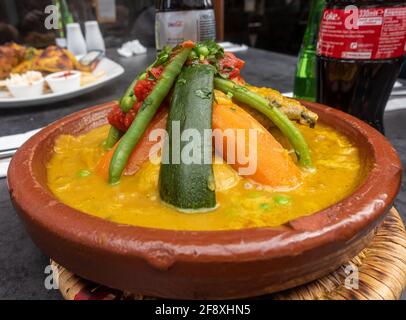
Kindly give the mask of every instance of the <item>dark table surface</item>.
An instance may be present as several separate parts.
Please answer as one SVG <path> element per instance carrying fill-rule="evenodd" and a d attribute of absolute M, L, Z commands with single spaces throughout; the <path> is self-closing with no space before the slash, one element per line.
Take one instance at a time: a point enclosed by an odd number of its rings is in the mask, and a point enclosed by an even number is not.
<path fill-rule="evenodd" d="M 58 290 L 46 290 L 44 283 L 48 274 L 44 270 L 50 261 L 31 241 L 17 217 L 10 202 L 5 178 L 0 180 L 0 299 L 62 299 Z M 126 71 L 121 77 L 104 87 L 80 97 L 48 105 L 29 108 L 10 109 L 8 110 L 0 109 L 0 136 L 21 133 L 44 126 L 68 114 L 91 106 L 118 98 L 126 87 L 138 73 L 153 61 L 155 52 L 151 49 L 147 55 L 129 58 L 122 58 L 118 56 L 115 50 L 108 50 L 107 55 L 123 66 Z M 248 82 L 259 86 L 269 86 L 283 92 L 292 91 L 293 79 L 296 57 L 289 56 L 250 48 L 248 51 L 236 54 L 246 61 L 249 67 L 244 70 L 243 75 Z M 401 155 L 402 163 L 406 164 L 406 110 L 388 112 L 385 117 L 387 136 Z M 406 222 L 406 182 L 404 182 L 396 204 Z"/>

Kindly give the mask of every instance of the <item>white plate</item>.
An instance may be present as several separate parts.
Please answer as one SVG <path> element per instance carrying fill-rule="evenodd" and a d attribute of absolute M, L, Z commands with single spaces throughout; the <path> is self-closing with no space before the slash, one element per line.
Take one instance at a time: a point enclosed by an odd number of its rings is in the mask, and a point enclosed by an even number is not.
<path fill-rule="evenodd" d="M 94 75 L 102 71 L 105 75 L 93 82 L 75 90 L 59 93 L 47 93 L 35 98 L 14 98 L 4 91 L 0 91 L 0 108 L 23 107 L 46 104 L 75 97 L 94 90 L 104 85 L 124 73 L 123 67 L 115 62 L 107 58 L 103 58 L 99 63 L 93 73 Z"/>

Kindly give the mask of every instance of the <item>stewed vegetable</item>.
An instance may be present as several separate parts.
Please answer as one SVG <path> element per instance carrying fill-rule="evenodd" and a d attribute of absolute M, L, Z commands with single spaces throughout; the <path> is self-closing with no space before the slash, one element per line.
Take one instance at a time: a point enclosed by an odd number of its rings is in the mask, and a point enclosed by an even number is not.
<path fill-rule="evenodd" d="M 216 151 L 238 172 L 244 170 L 244 176 L 254 180 L 255 182 L 275 188 L 283 187 L 286 188 L 294 188 L 301 182 L 301 172 L 287 152 L 268 130 L 267 130 L 253 117 L 240 107 L 227 99 L 219 98 L 213 105 L 213 128 L 222 132 L 232 131 L 233 135 L 223 135 L 223 141 L 220 151 L 216 140 Z M 256 139 L 250 139 L 249 134 L 251 130 L 256 133 Z M 244 134 L 245 140 L 238 139 L 238 130 Z M 239 160 L 238 153 L 242 151 L 247 156 Z M 231 142 L 234 152 L 230 154 L 230 150 L 227 150 Z M 234 161 L 230 161 L 229 157 L 233 157 Z"/>
<path fill-rule="evenodd" d="M 168 63 L 157 81 L 155 86 L 152 91 L 144 101 L 129 129 L 128 130 L 121 139 L 115 151 L 110 165 L 109 174 L 109 179 L 110 183 L 117 183 L 119 180 L 128 160 L 129 156 L 148 126 L 148 125 L 163 101 L 169 92 L 176 78 L 181 71 L 182 67 L 186 60 L 192 48 L 188 46 L 184 46 L 179 48 L 176 54 Z"/>
<path fill-rule="evenodd" d="M 151 69 L 155 68 L 165 64 L 169 60 L 172 50 L 170 47 L 165 47 L 159 54 L 156 60 L 142 73 L 134 79 L 130 85 L 126 90 L 124 94 L 120 100 L 120 107 L 123 112 L 129 112 L 133 106 L 137 102 L 137 98 L 134 92 L 134 89 L 138 81 L 144 79 L 146 77 L 151 75 Z"/>
<path fill-rule="evenodd" d="M 109 150 L 114 147 L 114 146 L 121 137 L 123 134 L 119 129 L 113 126 L 111 126 L 106 140 L 105 141 L 104 147 L 108 150 Z"/>
<path fill-rule="evenodd" d="M 119 107 L 123 113 L 128 113 L 134 106 L 137 101 L 137 97 L 135 94 L 134 90 L 139 80 L 145 79 L 146 76 L 151 74 L 151 70 L 166 63 L 169 59 L 172 52 L 172 49 L 169 47 L 165 47 L 160 53 L 154 63 L 149 66 L 146 71 L 142 73 L 134 79 L 124 93 L 119 102 Z M 123 135 L 123 131 L 113 125 L 110 128 L 108 136 L 105 142 L 105 147 L 108 151 L 114 146 L 121 137 Z"/>
<path fill-rule="evenodd" d="M 215 70 L 211 65 L 195 64 L 184 68 L 176 83 L 172 97 L 167 127 L 168 141 L 163 150 L 160 170 L 159 189 L 161 200 L 182 210 L 199 210 L 215 208 L 216 204 L 214 176 L 212 166 L 212 137 L 204 134 L 204 130 L 210 130 L 212 126 L 213 80 Z M 188 132 L 198 135 L 200 141 L 185 141 L 181 138 Z M 183 154 L 187 144 L 193 146 L 190 154 Z M 174 126 L 178 126 L 179 136 L 175 134 Z M 194 135 L 187 138 L 192 140 Z"/>
<path fill-rule="evenodd" d="M 268 117 L 281 131 L 288 139 L 294 148 L 300 164 L 306 168 L 312 168 L 312 161 L 310 152 L 307 144 L 302 134 L 287 117 L 287 116 L 280 111 L 278 106 L 268 102 L 265 98 L 249 90 L 245 87 L 237 84 L 229 80 L 223 79 L 217 76 L 214 80 L 215 88 L 220 90 L 227 94 L 232 94 L 233 98 L 259 111 Z"/>
<path fill-rule="evenodd" d="M 111 126 L 105 145 L 109 151 L 103 158 L 98 167 L 99 174 L 105 177 L 108 170 L 108 179 L 111 184 L 119 182 L 125 168 L 131 168 L 130 174 L 137 172 L 143 162 L 147 161 L 148 152 L 153 145 L 145 136 L 166 123 L 167 108 L 170 104 L 167 126 L 167 142 L 162 152 L 163 160 L 160 167 L 159 192 L 161 200 L 181 210 L 208 210 L 216 207 L 216 196 L 211 159 L 213 149 L 222 152 L 224 160 L 228 161 L 227 150 L 212 148 L 212 136 L 206 134 L 205 130 L 215 129 L 237 133 L 240 129 L 249 132 L 251 128 L 258 133 L 260 141 L 251 143 L 249 138 L 245 146 L 237 139 L 231 142 L 229 137 L 223 141 L 223 145 L 230 142 L 236 149 L 233 159 L 240 152 L 249 152 L 251 147 L 256 149 L 255 160 L 255 171 L 247 175 L 255 182 L 273 188 L 294 189 L 301 183 L 302 175 L 294 160 L 272 134 L 239 106 L 230 107 L 233 101 L 242 103 L 253 112 L 260 112 L 276 126 L 288 140 L 296 153 L 297 159 L 302 168 L 313 168 L 312 158 L 306 142 L 300 130 L 291 122 L 286 114 L 303 124 L 313 127 L 317 119 L 317 115 L 310 112 L 297 101 L 289 101 L 274 94 L 263 95 L 249 89 L 239 72 L 245 63 L 211 40 L 196 44 L 189 41 L 173 49 L 167 48 L 158 56 L 157 60 L 132 82 L 125 92 L 118 105 L 113 108 L 107 116 Z M 181 135 L 189 129 L 195 130 L 204 141 L 194 142 L 194 153 L 197 149 L 201 160 L 197 163 L 186 163 L 180 156 L 189 145 L 182 137 L 172 137 L 174 122 L 178 122 Z M 228 102 L 222 105 L 216 101 L 213 105 L 214 87 L 223 93 Z M 239 172 L 244 165 L 244 159 L 229 165 Z M 150 122 L 162 104 L 163 112 L 155 124 Z M 178 162 L 173 161 L 173 152 L 179 152 Z M 180 150 L 174 150 L 174 146 L 178 146 Z"/>

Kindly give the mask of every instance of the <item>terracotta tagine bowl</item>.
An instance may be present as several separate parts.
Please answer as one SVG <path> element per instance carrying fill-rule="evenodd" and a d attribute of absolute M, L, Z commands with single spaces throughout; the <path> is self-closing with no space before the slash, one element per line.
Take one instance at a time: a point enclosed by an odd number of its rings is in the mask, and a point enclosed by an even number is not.
<path fill-rule="evenodd" d="M 33 137 L 21 147 L 12 160 L 8 174 L 8 183 L 12 201 L 28 232 L 38 247 L 54 260 L 79 276 L 110 287 L 150 296 L 179 299 L 210 298 L 236 298 L 258 296 L 296 286 L 318 278 L 332 271 L 359 253 L 372 240 L 376 228 L 390 209 L 399 190 L 401 179 L 401 163 L 397 154 L 391 145 L 382 135 L 360 120 L 337 110 L 318 104 L 303 102 L 308 107 L 319 114 L 320 120 L 348 136 L 358 146 L 365 161 L 368 173 L 364 181 L 351 196 L 324 210 L 309 216 L 300 218 L 278 228 L 262 228 L 225 231 L 173 231 L 123 225 L 118 224 L 80 212 L 58 201 L 48 189 L 46 165 L 52 154 L 55 139 L 62 134 L 81 134 L 106 122 L 106 114 L 112 104 L 108 103 L 81 111 L 66 117 L 48 126 Z"/>

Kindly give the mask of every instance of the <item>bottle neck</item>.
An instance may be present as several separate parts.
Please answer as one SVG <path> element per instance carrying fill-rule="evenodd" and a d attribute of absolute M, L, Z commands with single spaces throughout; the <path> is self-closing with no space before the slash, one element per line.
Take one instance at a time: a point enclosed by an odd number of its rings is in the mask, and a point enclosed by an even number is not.
<path fill-rule="evenodd" d="M 310 50 L 315 50 L 316 48 L 318 37 L 320 24 L 323 12 L 326 4 L 326 0 L 312 0 L 310 12 L 308 21 L 304 37 L 303 46 Z"/>
<path fill-rule="evenodd" d="M 192 10 L 213 9 L 213 4 L 211 0 L 157 0 L 156 3 L 156 10 L 159 11 L 177 11 Z"/>

